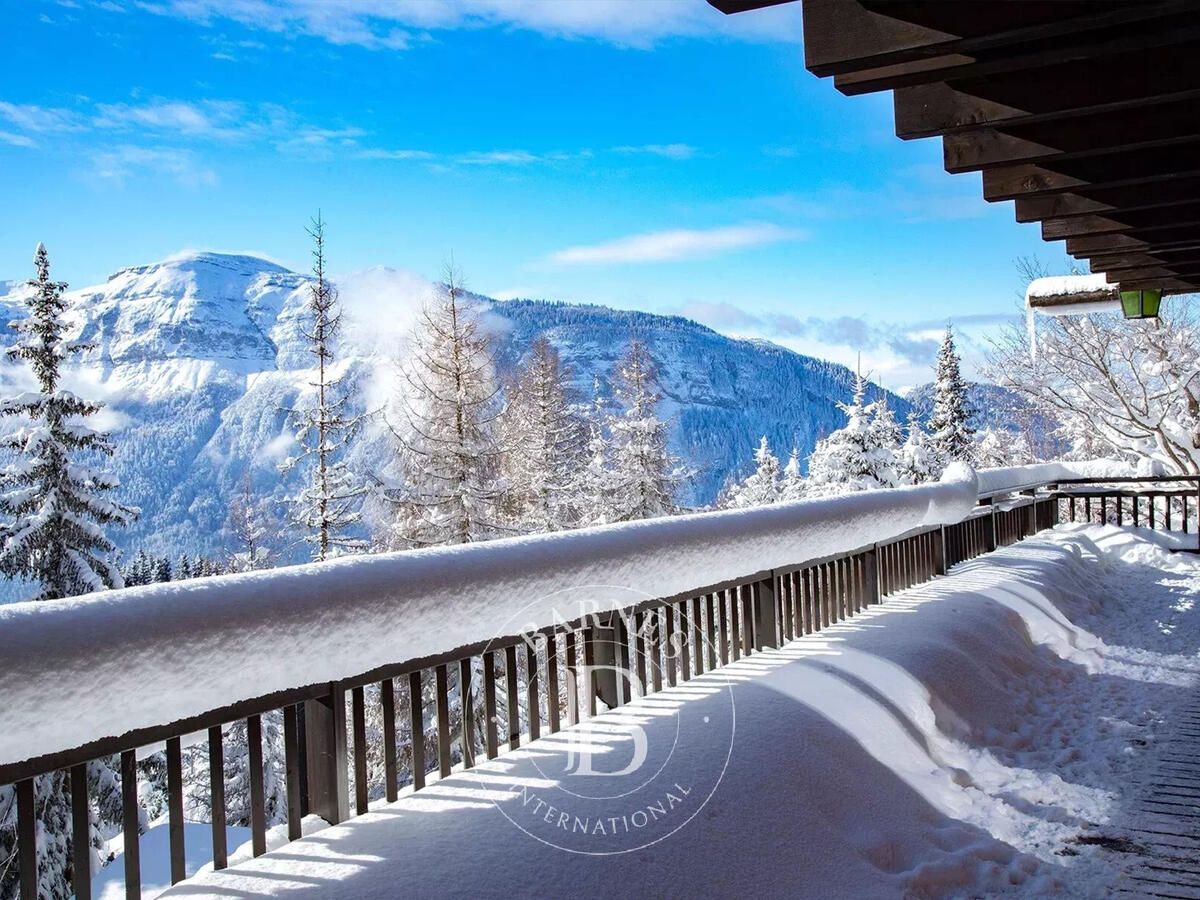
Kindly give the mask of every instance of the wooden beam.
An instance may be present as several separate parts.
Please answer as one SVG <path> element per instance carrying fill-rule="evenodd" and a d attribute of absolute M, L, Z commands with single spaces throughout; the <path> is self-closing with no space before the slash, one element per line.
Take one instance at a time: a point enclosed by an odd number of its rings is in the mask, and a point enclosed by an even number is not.
<path fill-rule="evenodd" d="M 835 88 L 849 96 L 937 82 L 951 82 L 969 79 L 995 79 L 1013 73 L 1020 73 L 1088 60 L 1102 63 L 1118 57 L 1128 60 L 1139 54 L 1153 54 L 1187 40 L 1200 38 L 1200 27 L 1196 23 L 1197 5 L 1191 2 L 1174 5 L 1172 14 L 1159 19 L 1153 28 L 1130 29 L 1120 16 L 1129 9 L 1116 9 L 1115 24 L 1089 29 L 1080 27 L 1081 20 L 1075 17 L 1063 18 L 1062 25 L 1070 28 L 1057 41 L 1010 45 L 1004 54 L 987 54 L 977 57 L 943 47 L 941 54 L 917 60 L 864 67 L 834 76 Z"/>
<path fill-rule="evenodd" d="M 1161 267 L 1149 267 L 1140 269 L 1131 269 L 1115 273 L 1105 272 L 1106 281 L 1111 284 L 1118 284 L 1122 279 L 1140 281 L 1158 279 L 1171 279 L 1182 273 L 1178 273 L 1174 270 Z"/>
<path fill-rule="evenodd" d="M 1047 195 L 1015 198 L 1016 221 L 1024 223 L 1035 222 L 1050 218 L 1063 218 L 1108 213 L 1116 209 L 1114 205 L 1085 197 L 1075 193 L 1062 193 Z"/>
<path fill-rule="evenodd" d="M 709 4 L 718 10 L 727 15 L 765 8 L 791 2 L 795 0 L 708 0 Z"/>
<path fill-rule="evenodd" d="M 1164 264 L 1163 260 L 1158 257 L 1143 253 L 1118 253 L 1098 253 L 1089 258 L 1090 267 L 1093 272 L 1106 272 L 1124 268 L 1139 268 Z"/>
<path fill-rule="evenodd" d="M 1137 240 L 1124 235 L 1106 235 L 1088 236 L 1067 239 L 1066 244 L 1067 252 L 1073 254 L 1078 252 L 1112 250 L 1131 250 L 1140 251 L 1145 250 L 1148 245 L 1145 241 Z"/>
<path fill-rule="evenodd" d="M 1101 234 L 1127 232 L 1131 230 L 1131 226 L 1107 217 L 1089 215 L 1069 218 L 1056 218 L 1046 219 L 1041 222 L 1042 238 L 1048 241 L 1057 240 L 1089 234 Z"/>
<path fill-rule="evenodd" d="M 1121 290 L 1161 290 L 1165 293 L 1178 294 L 1195 293 L 1200 287 L 1200 279 L 1192 280 L 1176 278 L 1177 279 L 1147 280 L 1133 280 L 1121 282 L 1119 286 Z"/>
<path fill-rule="evenodd" d="M 958 39 L 956 35 L 924 27 L 869 11 L 856 0 L 803 0 L 803 20 L 805 63 L 810 72 L 821 77 L 855 70 L 869 64 L 884 65 L 928 53 L 933 48 L 947 45 Z"/>
<path fill-rule="evenodd" d="M 1001 166 L 983 171 L 983 191 L 985 199 L 991 202 L 1014 199 L 1020 196 L 1065 191 L 1090 183 L 1086 180 L 1065 175 L 1034 165 Z"/>
<path fill-rule="evenodd" d="M 1057 121 L 1073 116 L 1140 109 L 1149 104 L 1171 103 L 1200 99 L 1200 75 L 1193 63 L 1198 48 L 1191 43 L 1164 49 L 1152 66 L 1135 58 L 1115 57 L 1090 62 L 1086 60 L 990 78 L 971 79 L 898 88 L 894 93 L 896 134 L 903 139 L 934 136 L 956 131 Z"/>

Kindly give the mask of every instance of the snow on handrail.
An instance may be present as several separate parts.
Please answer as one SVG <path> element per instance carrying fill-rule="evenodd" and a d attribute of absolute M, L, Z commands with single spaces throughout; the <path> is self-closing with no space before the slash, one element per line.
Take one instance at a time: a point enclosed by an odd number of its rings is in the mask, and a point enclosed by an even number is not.
<path fill-rule="evenodd" d="M 454 650 L 479 641 L 552 625 L 564 596 L 602 612 L 669 596 L 891 539 L 918 527 L 959 522 L 977 506 L 978 481 L 972 469 L 955 463 L 936 484 L 741 510 L 695 514 L 484 543 L 341 559 L 274 570 L 151 585 L 61 600 L 0 606 L 0 697 L 5 698 L 0 741 L 0 765 L 67 750 L 95 740 L 164 724 L 279 691 L 356 677 L 377 667 Z"/>
<path fill-rule="evenodd" d="M 977 470 L 980 497 L 986 497 L 998 494 L 1019 491 L 1070 478 L 1102 478 L 1132 476 L 1136 472 L 1130 464 L 1118 460 L 1098 459 L 1085 461 L 1044 463 L 1022 466 L 991 468 Z"/>

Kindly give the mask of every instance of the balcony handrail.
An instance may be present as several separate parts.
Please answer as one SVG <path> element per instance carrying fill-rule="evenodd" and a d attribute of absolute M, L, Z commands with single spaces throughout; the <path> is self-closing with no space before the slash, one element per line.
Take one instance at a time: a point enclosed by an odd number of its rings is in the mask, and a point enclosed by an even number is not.
<path fill-rule="evenodd" d="M 244 722 L 250 754 L 250 820 L 254 855 L 266 852 L 262 716 L 282 714 L 289 840 L 299 837 L 302 817 L 312 812 L 337 823 L 350 815 L 347 769 L 353 759 L 355 813 L 369 809 L 365 703 L 382 703 L 386 800 L 395 800 L 403 771 L 419 791 L 430 774 L 425 743 L 433 737 L 439 776 L 451 774 L 453 744 L 461 740 L 462 765 L 472 767 L 481 728 L 489 758 L 539 736 L 539 726 L 553 733 L 603 703 L 618 707 L 631 699 L 605 667 L 637 665 L 643 694 L 692 677 L 853 616 L 892 594 L 946 573 L 950 567 L 1055 525 L 1063 509 L 1092 518 L 1091 498 L 1060 488 L 1063 483 L 1119 483 L 1139 476 L 1074 475 L 1055 468 L 1056 480 L 1033 484 L 1021 470 L 975 473 L 963 466 L 936 484 L 739 511 L 695 515 L 543 537 L 396 555 L 371 564 L 367 590 L 406 572 L 427 577 L 402 586 L 421 597 L 435 575 L 493 591 L 474 598 L 473 639 L 455 644 L 454 631 L 444 627 L 423 655 L 405 654 L 386 632 L 372 632 L 391 659 L 364 670 L 373 657 L 364 651 L 327 682 L 322 677 L 272 691 L 262 678 L 230 688 L 219 705 L 191 697 L 192 709 L 108 736 L 69 746 L 33 756 L 0 763 L 0 785 L 15 782 L 22 896 L 37 896 L 35 776 L 68 769 L 76 833 L 75 872 L 87 874 L 88 767 L 91 761 L 119 753 L 125 831 L 137 831 L 139 747 L 167 754 L 172 882 L 184 878 L 182 749 L 207 729 L 214 867 L 226 866 L 222 747 L 226 725 Z M 263 581 L 328 589 L 350 564 L 335 562 L 275 571 L 269 575 L 220 577 L 42 604 L 0 608 L 0 640 L 20 651 L 0 674 L 0 687 L 55 664 L 31 656 L 37 638 L 53 637 L 81 608 L 125 595 L 117 609 L 145 613 L 147 597 L 172 596 L 176 608 L 188 597 L 237 593 L 237 602 L 263 606 L 246 592 Z M 595 594 L 592 609 L 567 622 L 538 610 L 513 627 L 487 635 L 486 603 L 498 597 L 511 604 L 523 599 L 521 579 L 550 561 L 555 585 L 581 571 L 611 575 L 614 563 L 642 576 L 642 586 L 619 600 Z M 1170 530 L 1172 505 L 1188 524 L 1188 500 L 1196 496 L 1196 524 L 1200 534 L 1200 484 L 1197 493 L 1149 492 L 1099 491 L 1101 519 L 1112 499 L 1118 524 L 1127 498 L 1135 525 L 1142 501 L 1148 499 L 1147 520 L 1154 527 L 1155 498 L 1163 500 L 1163 525 Z M 314 589 L 299 598 L 303 609 L 364 614 L 375 626 L 380 603 L 394 619 L 396 596 L 323 596 Z M 406 769 L 400 769 L 397 688 L 406 683 L 410 703 Z M 474 663 L 483 664 L 484 719 L 476 726 L 470 710 Z M 140 867 L 135 837 L 124 862 L 128 896 L 139 896 Z M 46 718 L 82 701 L 62 690 L 40 706 Z M 158 669 L 153 689 L 169 695 L 181 673 Z M 563 565 L 546 548 L 581 547 L 590 552 Z M 435 687 L 436 731 L 424 723 L 430 687 Z M 1162 476 L 1139 481 L 1200 482 L 1200 476 Z M 560 666 L 566 666 L 566 708 L 560 712 Z M 184 643 L 178 649 L 185 662 L 204 648 Z M 508 727 L 497 716 L 497 698 L 503 692 Z M 447 689 L 455 671 L 462 688 L 453 700 Z M 696 583 L 714 573 L 729 576 L 697 588 Z M 276 624 L 286 632 L 298 624 L 285 616 Z M 101 642 L 114 638 L 111 629 L 90 634 Z M 459 726 L 451 726 L 450 705 L 459 706 Z M 642 670 L 661 665 L 650 686 Z M 6 695 L 5 715 L 21 705 Z M 995 489 L 985 497 L 978 487 L 985 479 Z M 75 879 L 76 890 L 86 897 L 86 880 Z M 657 562 L 657 574 L 646 574 L 646 562 Z M 58 684 L 76 686 L 60 671 Z M 253 651 L 239 644 L 234 655 Z"/>
<path fill-rule="evenodd" d="M 110 591 L 64 600 L 0 606 L 0 638 L 6 661 L 0 673 L 5 725 L 0 731 L 0 774 L 14 763 L 173 722 L 196 719 L 217 707 L 356 676 L 404 660 L 434 657 L 512 631 L 551 627 L 555 596 L 570 588 L 573 601 L 606 611 L 700 590 L 706 585 L 844 551 L 847 546 L 888 540 L 915 527 L 958 522 L 976 506 L 977 482 L 971 469 L 957 465 L 941 483 L 741 510 L 711 512 L 483 543 L 343 559 L 278 569 Z"/>

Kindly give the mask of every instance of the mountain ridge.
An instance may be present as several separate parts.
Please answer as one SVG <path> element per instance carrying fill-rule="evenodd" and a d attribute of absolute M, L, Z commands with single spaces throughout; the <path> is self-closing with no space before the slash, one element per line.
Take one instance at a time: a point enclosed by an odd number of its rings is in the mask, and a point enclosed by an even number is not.
<path fill-rule="evenodd" d="M 221 556 L 233 548 L 227 522 L 229 504 L 247 478 L 283 520 L 285 496 L 299 484 L 276 470 L 292 445 L 285 413 L 308 387 L 309 352 L 301 329 L 309 277 L 253 255 L 200 251 L 118 270 L 102 284 L 67 291 L 69 336 L 93 345 L 64 379 L 65 385 L 108 404 L 99 424 L 113 429 L 117 451 L 111 465 L 122 482 L 121 499 L 143 507 L 141 520 L 115 538 L 122 551 Z M 474 294 L 492 336 L 500 375 L 512 373 L 535 335 L 545 333 L 572 369 L 580 401 L 590 401 L 593 380 L 607 387 L 615 363 L 632 335 L 647 341 L 658 363 L 664 396 L 661 413 L 670 423 L 672 449 L 699 472 L 679 497 L 687 506 L 710 504 L 730 473 L 745 471 L 762 433 L 785 458 L 793 445 L 805 456 L 819 437 L 843 423 L 836 403 L 850 398 L 854 376 L 849 369 L 763 341 L 731 338 L 687 318 L 552 300 L 497 300 Z M 337 363 L 356 412 L 371 412 L 386 391 L 388 364 L 431 286 L 404 271 L 373 267 L 339 281 L 347 319 Z M 383 428 L 368 428 L 349 454 L 351 466 L 368 475 L 388 451 Z M 0 283 L 0 315 L 20 316 L 23 281 Z M 0 365 L 0 390 L 9 394 L 30 382 L 19 365 Z M 302 558 L 299 547 L 285 551 L 284 562 Z M 901 417 L 908 402 L 888 394 Z M 13 339 L 5 330 L 0 349 Z"/>

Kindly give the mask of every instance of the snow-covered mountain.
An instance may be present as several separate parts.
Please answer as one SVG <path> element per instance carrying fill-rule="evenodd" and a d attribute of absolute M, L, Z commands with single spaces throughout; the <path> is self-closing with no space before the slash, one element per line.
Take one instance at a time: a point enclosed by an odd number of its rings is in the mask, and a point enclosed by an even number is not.
<path fill-rule="evenodd" d="M 112 464 L 122 482 L 121 499 L 143 509 L 138 523 L 118 537 L 122 547 L 173 556 L 183 552 L 221 557 L 230 547 L 227 518 L 230 502 L 248 478 L 256 492 L 277 501 L 281 520 L 289 484 L 276 468 L 293 447 L 286 411 L 308 385 L 310 360 L 300 327 L 307 277 L 255 256 L 193 253 L 117 272 L 104 284 L 69 292 L 73 336 L 92 344 L 65 382 L 108 404 L 102 423 L 115 430 L 117 452 Z M 572 368 L 583 399 L 590 397 L 594 378 L 605 384 L 631 335 L 647 340 L 658 363 L 666 398 L 661 412 L 671 420 L 673 448 L 699 471 L 681 501 L 698 505 L 711 501 L 729 472 L 749 468 L 752 451 L 763 433 L 784 456 L 794 444 L 806 456 L 818 437 L 843 423 L 835 402 L 849 397 L 854 376 L 846 368 L 793 353 L 768 342 L 731 339 L 687 319 L 589 306 L 525 300 L 497 301 L 480 297 L 502 371 L 514 367 L 534 336 L 545 332 Z M 370 412 L 381 404 L 405 330 L 430 287 L 411 275 L 381 268 L 352 275 L 340 282 L 347 321 L 339 353 L 342 379 L 359 411 Z M 376 470 L 387 451 L 380 427 L 368 427 L 350 462 L 362 473 Z M 20 282 L 0 282 L 0 317 L 21 317 Z M 23 370 L 5 365 L 0 368 L 0 389 L 7 393 L 26 384 Z M 892 398 L 902 418 L 909 404 Z"/>

